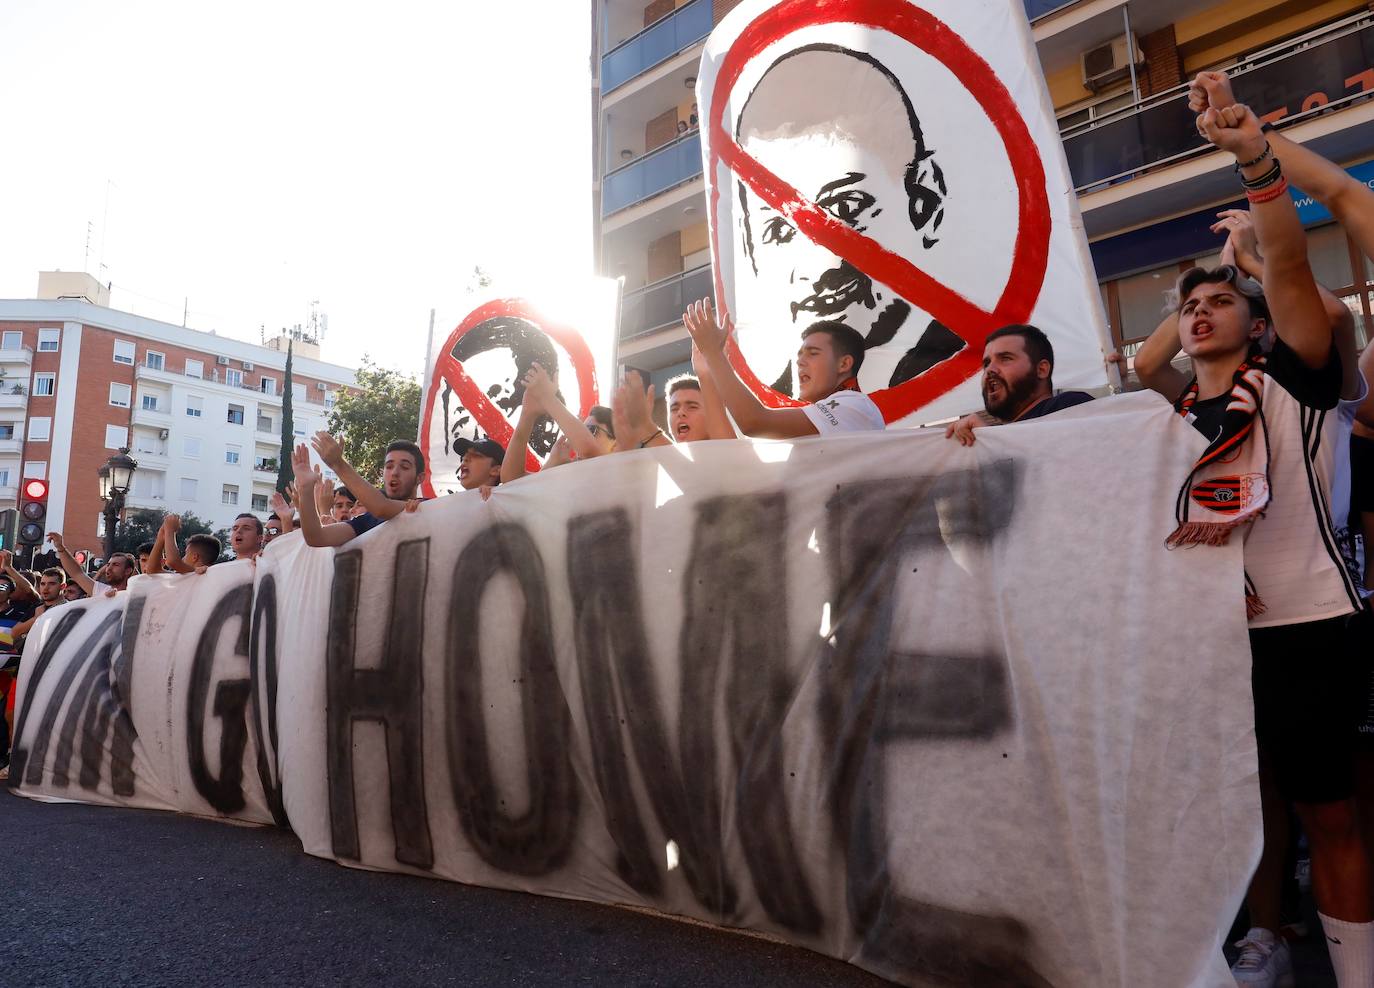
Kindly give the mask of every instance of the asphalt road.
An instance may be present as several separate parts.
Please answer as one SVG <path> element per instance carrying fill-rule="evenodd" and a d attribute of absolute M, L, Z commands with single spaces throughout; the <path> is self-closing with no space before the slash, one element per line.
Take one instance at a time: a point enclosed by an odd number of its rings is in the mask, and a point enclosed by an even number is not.
<path fill-rule="evenodd" d="M 879 988 L 890 983 L 808 951 L 625 910 L 405 876 L 357 871 L 305 855 L 289 831 L 234 826 L 164 813 L 64 804 L 41 804 L 0 791 L 0 984 L 9 987 L 70 985 L 207 986 L 402 985 L 578 985 L 734 986 L 786 984 Z"/>

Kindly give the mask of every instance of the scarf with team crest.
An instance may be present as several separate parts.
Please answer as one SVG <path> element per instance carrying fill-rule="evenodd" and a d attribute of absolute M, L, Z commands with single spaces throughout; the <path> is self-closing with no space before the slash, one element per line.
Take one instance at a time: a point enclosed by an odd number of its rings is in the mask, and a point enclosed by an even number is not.
<path fill-rule="evenodd" d="M 1270 499 L 1269 467 L 1270 449 L 1262 402 L 1265 379 L 1265 355 L 1254 351 L 1237 367 L 1220 431 L 1193 466 L 1176 499 L 1175 514 L 1177 526 L 1166 541 L 1167 547 L 1226 544 L 1233 531 L 1262 517 Z M 1174 406 L 1189 421 L 1198 395 L 1198 381 L 1194 377 Z M 1248 617 L 1253 618 L 1266 609 L 1247 575 L 1246 600 Z M 1263 444 L 1252 442 L 1257 426 L 1263 436 Z"/>

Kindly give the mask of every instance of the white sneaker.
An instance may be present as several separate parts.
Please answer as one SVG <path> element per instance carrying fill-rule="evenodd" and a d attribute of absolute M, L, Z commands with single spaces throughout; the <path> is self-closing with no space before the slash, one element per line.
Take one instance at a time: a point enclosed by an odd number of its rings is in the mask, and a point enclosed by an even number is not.
<path fill-rule="evenodd" d="M 1240 949 L 1240 954 L 1231 971 L 1236 984 L 1245 988 L 1293 988 L 1295 982 L 1288 945 L 1263 928 L 1252 928 L 1242 940 L 1236 942 L 1235 946 Z"/>

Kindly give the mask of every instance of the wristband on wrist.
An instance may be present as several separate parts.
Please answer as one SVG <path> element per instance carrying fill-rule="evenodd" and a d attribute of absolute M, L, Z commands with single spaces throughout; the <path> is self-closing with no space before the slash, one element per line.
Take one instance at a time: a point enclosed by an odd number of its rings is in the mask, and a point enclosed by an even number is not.
<path fill-rule="evenodd" d="M 1273 155 L 1272 147 L 1267 140 L 1261 153 L 1250 161 L 1242 162 L 1238 160 L 1233 168 L 1237 173 L 1243 169 L 1255 166 L 1261 163 Z"/>
<path fill-rule="evenodd" d="M 1242 178 L 1242 186 L 1247 191 L 1260 191 L 1278 183 L 1283 178 L 1281 166 L 1278 159 L 1274 159 L 1271 165 L 1265 172 L 1255 179 L 1248 179 Z"/>
<path fill-rule="evenodd" d="M 1247 190 L 1247 199 L 1252 204 L 1261 204 L 1273 201 L 1287 194 L 1289 187 L 1286 178 L 1280 177 L 1279 181 L 1261 190 Z"/>

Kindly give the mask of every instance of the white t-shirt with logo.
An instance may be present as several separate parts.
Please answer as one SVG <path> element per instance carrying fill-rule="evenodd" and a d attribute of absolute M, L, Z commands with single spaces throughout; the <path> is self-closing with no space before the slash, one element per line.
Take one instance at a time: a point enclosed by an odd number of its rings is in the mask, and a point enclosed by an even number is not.
<path fill-rule="evenodd" d="M 840 390 L 818 402 L 803 406 L 803 410 L 820 435 L 848 432 L 884 430 L 886 426 L 881 411 L 868 395 L 856 390 Z"/>

